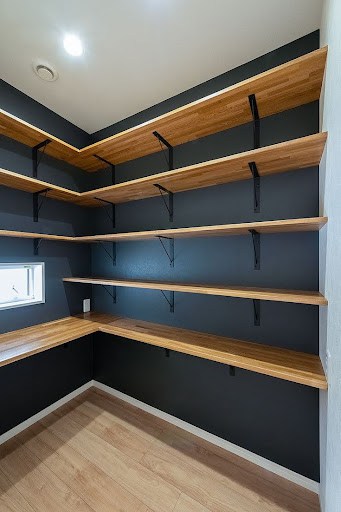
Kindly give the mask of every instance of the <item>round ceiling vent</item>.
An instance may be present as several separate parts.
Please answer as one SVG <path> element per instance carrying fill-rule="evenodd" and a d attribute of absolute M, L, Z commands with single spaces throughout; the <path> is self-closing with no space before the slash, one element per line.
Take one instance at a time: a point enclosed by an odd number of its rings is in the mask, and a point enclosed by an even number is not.
<path fill-rule="evenodd" d="M 42 80 L 51 82 L 54 81 L 58 78 L 58 74 L 55 69 L 51 66 L 45 63 L 38 62 L 34 62 L 33 64 L 33 68 L 37 76 Z"/>

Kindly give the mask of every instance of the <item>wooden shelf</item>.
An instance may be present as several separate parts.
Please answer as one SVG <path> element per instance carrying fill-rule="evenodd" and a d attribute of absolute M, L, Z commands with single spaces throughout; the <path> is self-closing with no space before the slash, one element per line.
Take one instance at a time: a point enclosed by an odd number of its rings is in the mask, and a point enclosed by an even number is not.
<path fill-rule="evenodd" d="M 4 111 L 0 111 L 0 133 L 17 140 L 31 147 L 47 139 L 52 140 L 46 147 L 45 152 L 54 157 L 63 160 L 90 172 L 106 166 L 93 156 L 96 154 L 115 164 L 121 163 L 160 151 L 159 141 L 153 136 L 153 131 L 157 131 L 174 146 L 249 122 L 252 118 L 248 98 L 251 93 L 256 95 L 259 113 L 261 118 L 293 108 L 319 99 L 325 66 L 327 51 L 326 47 L 312 52 L 189 104 L 79 150 L 73 146 Z"/>
<path fill-rule="evenodd" d="M 76 242 L 79 241 L 77 237 L 57 235 L 46 234 L 40 233 L 24 232 L 18 231 L 4 230 L 0 230 L 0 237 L 24 238 L 27 239 L 42 239 L 56 241 Z"/>
<path fill-rule="evenodd" d="M 252 175 L 248 165 L 249 161 L 255 161 L 261 176 L 305 168 L 319 165 L 327 136 L 326 132 L 313 135 L 290 141 L 198 164 L 121 183 L 82 193 L 77 192 L 4 169 L 0 169 L 0 185 L 30 193 L 40 192 L 47 189 L 46 197 L 69 202 L 83 206 L 100 207 L 104 205 L 103 200 L 115 203 L 120 203 L 157 196 L 159 195 L 159 189 L 154 186 L 155 182 L 173 192 L 178 192 L 221 184 L 241 180 L 251 179 Z"/>
<path fill-rule="evenodd" d="M 92 322 L 73 317 L 63 318 L 63 319 L 37 325 L 27 328 L 6 333 L 0 335 L 0 366 L 3 366 L 57 346 L 93 333 L 97 331 L 96 325 Z"/>
<path fill-rule="evenodd" d="M 175 193 L 237 181 L 251 179 L 252 175 L 248 163 L 255 161 L 260 176 L 264 176 L 316 166 L 320 163 L 327 136 L 326 132 L 313 135 L 234 155 L 189 166 L 171 171 L 160 173 L 83 193 L 82 198 L 97 198 L 114 203 L 120 203 L 158 196 L 160 191 L 154 184 L 158 184 Z"/>
<path fill-rule="evenodd" d="M 0 168 L 0 185 L 1 185 L 18 190 L 30 193 L 34 193 L 49 189 L 45 196 L 57 200 L 65 201 L 86 206 L 98 206 L 99 201 L 95 201 L 88 197 L 83 197 L 82 193 L 80 193 L 39 180 L 4 169 Z"/>
<path fill-rule="evenodd" d="M 230 297 L 254 299 L 282 302 L 316 305 L 326 305 L 327 301 L 325 297 L 318 292 L 314 291 L 289 290 L 249 287 L 204 284 L 184 283 L 176 283 L 152 281 L 133 280 L 113 279 L 85 277 L 71 277 L 62 279 L 64 282 L 99 285 L 150 289 L 168 291 L 191 293 Z"/>
<path fill-rule="evenodd" d="M 214 237 L 240 235 L 248 235 L 251 229 L 255 230 L 261 234 L 316 231 L 320 230 L 327 222 L 327 217 L 317 217 L 315 218 L 307 218 L 246 223 L 207 226 L 158 230 L 135 232 L 106 234 L 102 235 L 84 236 L 68 236 L 8 230 L 0 230 L 0 237 L 7 237 L 37 239 L 71 242 L 87 243 L 106 242 L 118 242 L 133 241 L 154 240 L 158 237 L 167 237 L 175 239 L 183 238 Z"/>
<path fill-rule="evenodd" d="M 0 335 L 0 366 L 6 365 L 98 331 L 142 342 L 248 370 L 267 375 L 321 389 L 327 389 L 327 382 L 318 356 L 219 336 L 146 322 L 100 314 L 91 313 L 75 317 L 70 317 L 3 334 Z"/>
<path fill-rule="evenodd" d="M 89 313 L 80 317 L 98 323 L 99 331 L 157 346 L 244 369 L 321 389 L 327 389 L 327 383 L 319 356 L 280 348 L 194 331 L 125 318 L 115 317 L 103 314 Z"/>
<path fill-rule="evenodd" d="M 320 230 L 327 222 L 327 217 L 317 217 L 315 218 L 307 218 L 283 220 L 257 222 L 233 224 L 206 226 L 182 228 L 146 231 L 98 235 L 90 236 L 76 237 L 76 241 L 87 242 L 96 242 L 100 241 L 105 242 L 117 242 L 151 240 L 155 240 L 156 237 L 162 236 L 176 239 L 183 238 L 212 237 L 243 235 L 250 235 L 249 230 L 253 229 L 262 234 L 314 231 Z"/>

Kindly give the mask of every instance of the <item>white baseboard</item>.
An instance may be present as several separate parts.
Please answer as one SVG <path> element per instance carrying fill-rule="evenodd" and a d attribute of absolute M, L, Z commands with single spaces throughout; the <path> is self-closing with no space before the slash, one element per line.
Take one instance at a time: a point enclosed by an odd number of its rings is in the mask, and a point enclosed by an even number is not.
<path fill-rule="evenodd" d="M 69 394 L 59 400 L 18 425 L 6 432 L 0 436 L 0 445 L 4 443 L 26 429 L 56 410 L 63 405 L 67 403 L 85 391 L 93 387 L 93 381 L 89 381 L 89 382 L 78 388 Z"/>
<path fill-rule="evenodd" d="M 82 386 L 15 427 L 0 436 L 0 445 L 21 432 L 82 393 L 92 387 L 99 389 L 174 425 L 223 449 L 241 457 L 251 462 L 317 494 L 319 493 L 319 483 L 305 477 L 245 449 L 227 441 L 204 430 L 190 424 L 180 419 L 162 411 L 97 381 L 90 381 Z"/>
<path fill-rule="evenodd" d="M 180 419 L 162 411 L 121 392 L 103 384 L 97 381 L 93 381 L 93 386 L 128 403 L 164 420 L 188 432 L 247 460 L 255 464 L 313 492 L 319 495 L 319 483 L 262 457 L 206 431 L 190 424 Z"/>

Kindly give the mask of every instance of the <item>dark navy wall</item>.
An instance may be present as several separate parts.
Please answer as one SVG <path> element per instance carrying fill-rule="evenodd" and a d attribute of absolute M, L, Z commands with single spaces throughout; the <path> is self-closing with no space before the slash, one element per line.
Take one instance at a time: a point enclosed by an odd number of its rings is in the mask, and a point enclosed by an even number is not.
<path fill-rule="evenodd" d="M 319 480 L 318 392 L 314 389 L 237 369 L 235 377 L 231 377 L 227 366 L 172 352 L 166 359 L 165 350 L 105 335 L 96 335 L 94 377 L 100 381 L 306 476 Z M 121 243 L 117 245 L 117 266 L 113 267 L 111 262 L 98 247 L 92 247 L 92 271 L 95 276 L 167 280 L 171 281 L 250 285 L 277 288 L 318 289 L 318 233 L 261 236 L 261 271 L 253 270 L 253 251 L 250 237 L 235 237 L 175 240 L 175 267 L 171 269 L 159 241 Z M 93 303 L 94 309 L 151 321 L 184 327 L 318 354 L 318 308 L 313 306 L 268 302 L 261 302 L 261 327 L 253 326 L 253 302 L 249 300 L 175 293 L 175 314 L 170 313 L 168 304 L 159 291 L 117 288 L 117 305 L 101 287 L 93 287 Z M 174 222 L 169 224 L 167 212 L 159 197 L 117 206 L 117 231 L 122 231 L 304 217 L 318 215 L 318 168 L 311 168 L 261 179 L 261 212 L 257 215 L 253 210 L 252 180 L 176 194 L 174 198 Z M 181 166 L 247 150 L 252 148 L 252 128 L 251 123 L 175 148 L 175 167 Z M 261 145 L 267 145 L 318 132 L 318 102 L 261 120 Z M 199 97 L 319 47 L 317 32 L 216 79 L 200 86 Z M 167 170 L 163 154 L 159 153 L 117 166 L 117 182 Z M 138 116 L 140 121 L 163 112 L 182 103 L 198 97 L 198 88 L 168 102 Z M 110 222 L 97 212 L 94 219 L 96 232 L 111 232 Z M 99 172 L 98 183 L 104 183 L 109 179 Z M 116 131 L 114 127 L 101 133 L 100 137 Z M 130 118 L 124 124 L 124 128 L 131 124 Z"/>
<path fill-rule="evenodd" d="M 0 368 L 0 386 L 3 391 L 0 398 L 0 434 L 20 423 L 90 380 L 92 376 L 92 335 L 43 353 Z M 10 331 L 53 320 L 81 312 L 83 298 L 91 296 L 91 288 L 75 288 L 67 292 L 62 281 L 63 276 L 87 274 L 91 271 L 91 249 L 86 245 L 45 241 L 41 243 L 38 257 L 33 255 L 33 240 L 0 237 L 0 262 L 25 262 L 44 261 L 46 273 L 46 303 L 42 304 L 0 311 L 0 333 Z M 32 217 L 32 195 L 0 186 L 0 229 L 28 231 L 66 235 L 88 234 L 91 230 L 91 212 L 86 209 L 66 203 L 49 199 L 45 200 L 41 209 L 38 223 L 34 223 Z M 41 105 L 4 83 L 0 82 L 0 107 L 19 116 L 58 136 L 76 144 L 80 141 L 81 131 Z M 89 187 L 90 176 L 84 172 L 44 155 L 37 175 L 42 180 L 76 190 L 81 190 Z M 0 137 L 0 167 L 32 177 L 31 149 L 8 138 Z"/>

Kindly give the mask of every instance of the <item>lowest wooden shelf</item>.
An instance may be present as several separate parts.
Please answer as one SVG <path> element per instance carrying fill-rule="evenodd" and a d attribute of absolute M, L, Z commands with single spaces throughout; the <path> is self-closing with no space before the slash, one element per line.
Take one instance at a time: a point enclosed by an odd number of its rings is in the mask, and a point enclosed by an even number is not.
<path fill-rule="evenodd" d="M 159 141 L 152 133 L 157 130 L 173 147 L 253 120 L 249 103 L 249 95 L 255 95 L 259 113 L 261 118 L 293 108 L 319 99 L 325 67 L 327 47 L 312 52 L 191 103 L 86 147 L 79 149 L 44 131 L 0 109 L 0 133 L 32 147 L 46 140 L 51 140 L 44 150 L 47 154 L 88 171 L 93 171 L 107 166 L 93 155 L 97 155 L 115 164 L 121 163 L 160 151 Z"/>
<path fill-rule="evenodd" d="M 74 317 L 70 317 L 7 333 L 0 335 L 0 367 L 96 332 L 101 332 L 134 340 L 217 362 L 293 382 L 321 389 L 327 389 L 327 383 L 319 357 L 315 355 L 219 336 L 136 320 L 92 313 Z"/>
<path fill-rule="evenodd" d="M 327 305 L 327 301 L 325 297 L 318 292 L 314 291 L 291 290 L 236 286 L 187 283 L 176 283 L 145 280 L 116 279 L 112 278 L 79 277 L 68 277 L 63 279 L 64 282 L 72 283 L 124 287 L 137 288 L 158 290 L 174 292 L 182 292 L 230 297 L 293 303 L 316 305 Z"/>
<path fill-rule="evenodd" d="M 7 237 L 37 239 L 41 239 L 57 241 L 90 243 L 101 242 L 117 242 L 147 240 L 154 240 L 158 237 L 164 237 L 176 239 L 183 238 L 210 237 L 248 235 L 252 229 L 261 234 L 283 233 L 294 232 L 319 231 L 327 222 L 327 217 L 317 217 L 315 218 L 307 218 L 256 222 L 232 224 L 194 227 L 156 230 L 125 233 L 118 233 L 87 236 L 68 236 L 38 233 L 7 230 L 0 230 L 0 237 Z"/>

